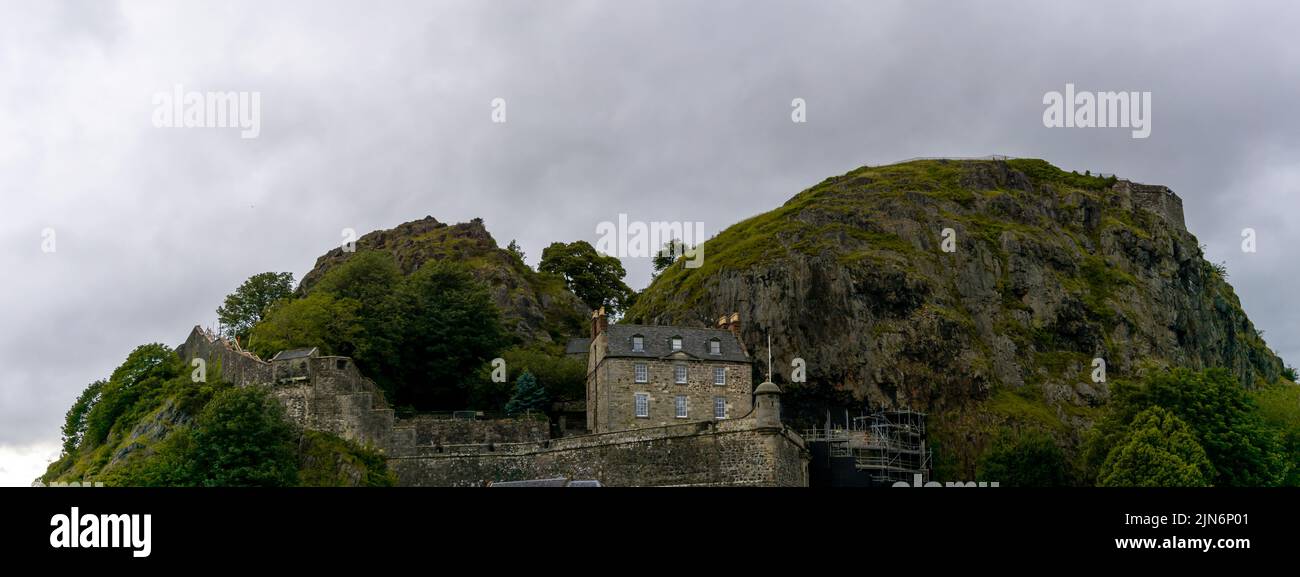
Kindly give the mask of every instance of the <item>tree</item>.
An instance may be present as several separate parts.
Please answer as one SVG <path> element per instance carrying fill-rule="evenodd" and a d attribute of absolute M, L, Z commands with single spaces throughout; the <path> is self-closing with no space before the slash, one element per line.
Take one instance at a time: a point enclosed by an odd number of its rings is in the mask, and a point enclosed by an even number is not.
<path fill-rule="evenodd" d="M 680 240 L 673 238 L 666 243 L 653 258 L 652 263 L 654 273 L 659 273 L 671 266 L 679 255 L 684 252 L 684 245 Z"/>
<path fill-rule="evenodd" d="M 627 309 L 635 298 L 635 292 L 622 281 L 627 273 L 617 257 L 599 254 L 587 241 L 576 241 L 572 243 L 553 243 L 544 250 L 538 268 L 540 272 L 555 274 L 563 278 L 567 287 L 592 309 L 606 307 L 616 314 Z"/>
<path fill-rule="evenodd" d="M 80 441 L 95 446 L 102 445 L 119 420 L 134 425 L 137 409 L 143 410 L 151 406 L 147 401 L 161 393 L 164 382 L 184 371 L 182 361 L 174 351 L 165 345 L 154 343 L 139 346 L 130 353 L 122 365 L 115 369 L 106 383 L 100 387 L 98 400 L 90 406 L 85 417 L 84 433 Z"/>
<path fill-rule="evenodd" d="M 391 254 L 377 251 L 360 251 L 353 254 L 342 263 L 330 269 L 309 289 L 308 293 L 325 292 L 337 298 L 351 298 L 361 303 L 363 309 L 369 310 L 377 308 L 389 297 L 395 288 L 402 280 L 401 272 Z"/>
<path fill-rule="evenodd" d="M 546 413 L 548 398 L 545 390 L 537 381 L 531 373 L 524 371 L 519 377 L 516 382 L 514 395 L 505 407 L 507 414 L 513 416 L 532 411 Z"/>
<path fill-rule="evenodd" d="M 400 364 L 396 343 L 402 339 L 400 319 L 401 311 L 397 310 L 395 292 L 405 280 L 391 253 L 376 251 L 361 251 L 353 254 L 346 261 L 328 271 L 308 290 L 308 299 L 318 294 L 329 295 L 353 307 L 355 322 L 347 341 L 336 343 L 337 349 L 333 352 L 352 356 L 362 370 L 386 390 L 393 390 L 392 369 Z"/>
<path fill-rule="evenodd" d="M 516 346 L 502 352 L 501 356 L 507 368 L 507 380 L 500 383 L 491 381 L 492 364 L 482 366 L 470 394 L 471 407 L 482 410 L 501 410 L 514 394 L 513 382 L 525 372 L 531 373 L 546 392 L 548 399 L 552 401 L 564 401 L 581 400 L 585 398 L 586 375 L 586 365 L 582 362 L 564 355 L 562 349 L 548 350 L 542 346 L 536 344 L 526 347 Z"/>
<path fill-rule="evenodd" d="M 1284 485 L 1293 487 L 1300 486 L 1300 387 L 1293 383 L 1280 382 L 1257 388 L 1251 392 L 1261 419 L 1269 426 L 1279 432 L 1285 452 L 1285 461 L 1291 464 Z"/>
<path fill-rule="evenodd" d="M 86 429 L 87 422 L 86 418 L 100 398 L 101 392 L 106 382 L 101 379 L 92 383 L 80 394 L 66 414 L 65 423 L 62 429 L 63 454 L 70 454 L 75 451 L 80 444 Z"/>
<path fill-rule="evenodd" d="M 231 294 L 226 297 L 223 304 L 216 310 L 224 335 L 245 340 L 254 325 L 260 322 L 271 306 L 279 300 L 289 298 L 292 294 L 293 277 L 291 273 L 264 272 L 251 276 Z"/>
<path fill-rule="evenodd" d="M 1292 382 L 1297 382 L 1297 377 L 1298 377 L 1296 368 L 1291 366 L 1285 366 L 1281 372 L 1282 377 Z"/>
<path fill-rule="evenodd" d="M 1190 426 L 1193 434 L 1213 465 L 1211 483 L 1216 486 L 1274 486 L 1284 482 L 1289 468 L 1279 433 L 1263 421 L 1254 401 L 1236 378 L 1224 368 L 1214 368 L 1198 372 L 1182 368 L 1151 374 L 1140 383 L 1115 382 L 1109 412 L 1097 425 L 1090 439 L 1087 454 L 1089 469 L 1099 476 L 1101 465 L 1115 447 L 1128 438 L 1137 415 L 1153 407 L 1163 408 Z"/>
<path fill-rule="evenodd" d="M 298 460 L 295 445 L 299 434 L 287 420 L 283 407 L 267 390 L 254 386 L 229 388 L 216 395 L 199 416 L 190 435 L 192 441 L 187 461 L 191 468 L 190 484 L 201 486 L 288 486 L 296 484 Z"/>
<path fill-rule="evenodd" d="M 446 261 L 430 261 L 404 280 L 394 296 L 394 317 L 389 321 L 400 326 L 400 341 L 396 343 L 398 364 L 392 368 L 393 398 L 397 404 L 409 404 L 423 410 L 464 408 L 468 388 L 477 369 L 509 344 L 509 337 L 502 326 L 499 312 L 485 286 L 475 280 L 462 265 Z"/>
<path fill-rule="evenodd" d="M 512 239 L 507 247 L 507 251 L 515 257 L 517 258 L 520 263 L 525 263 L 525 254 L 516 240 Z"/>
<path fill-rule="evenodd" d="M 265 320 L 254 327 L 248 339 L 248 348 L 265 359 L 280 351 L 296 348 L 319 347 L 327 354 L 352 355 L 353 343 L 361 331 L 358 313 L 360 302 L 350 298 L 338 299 L 326 292 L 315 292 L 303 298 L 283 301 L 272 309 Z"/>
<path fill-rule="evenodd" d="M 1171 412 L 1156 406 L 1138 414 L 1121 442 L 1109 452 L 1097 481 L 1098 486 L 1129 487 L 1208 487 L 1215 475 L 1213 466 L 1189 426 Z"/>
<path fill-rule="evenodd" d="M 979 462 L 977 476 L 980 481 L 997 481 L 1000 486 L 1021 487 L 1051 487 L 1067 485 L 1067 464 L 1064 454 L 1050 435 L 1036 431 L 1021 434 L 1017 436 L 1005 435 L 999 437 L 990 450 Z"/>

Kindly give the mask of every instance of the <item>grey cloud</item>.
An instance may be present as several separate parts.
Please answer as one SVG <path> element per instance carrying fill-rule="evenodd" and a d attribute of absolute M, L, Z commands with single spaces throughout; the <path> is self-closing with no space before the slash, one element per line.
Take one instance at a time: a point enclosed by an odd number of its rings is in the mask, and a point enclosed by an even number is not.
<path fill-rule="evenodd" d="M 427 215 L 452 223 L 482 216 L 500 243 L 518 239 L 534 263 L 549 241 L 596 238 L 595 225 L 623 213 L 640 220 L 703 220 L 709 234 L 768 209 L 832 174 L 915 156 L 1004 154 L 1041 157 L 1068 169 L 1103 171 L 1172 187 L 1185 199 L 1188 224 L 1215 260 L 1225 260 L 1247 311 L 1286 360 L 1300 359 L 1300 318 L 1288 295 L 1300 228 L 1283 216 L 1296 210 L 1297 90 L 1296 7 L 1266 4 L 949 2 L 418 2 L 140 3 L 6 3 L 0 43 L 0 264 L 7 273 L 0 332 L 0 445 L 56 441 L 62 414 L 84 385 L 109 373 L 136 344 L 157 341 L 175 345 L 194 323 L 210 324 L 221 297 L 255 272 L 287 269 L 299 276 L 350 227 L 361 233 Z M 1153 134 L 1135 141 L 1124 130 L 1045 129 L 1041 123 L 1042 95 L 1070 81 L 1087 90 L 1153 91 Z M 179 83 L 189 90 L 249 90 L 262 92 L 262 136 L 242 141 L 235 130 L 157 129 L 150 124 L 151 95 Z M 1237 249 L 1242 227 L 1258 229 L 1260 252 L 1246 255 Z M 630 281 L 639 288 L 649 280 L 649 262 L 629 258 Z M 40 253 L 40 231 L 48 225 L 58 232 L 58 253 Z M 808 101 L 808 124 L 790 123 L 790 100 Z M 489 102 L 507 99 L 508 123 L 491 124 Z"/>

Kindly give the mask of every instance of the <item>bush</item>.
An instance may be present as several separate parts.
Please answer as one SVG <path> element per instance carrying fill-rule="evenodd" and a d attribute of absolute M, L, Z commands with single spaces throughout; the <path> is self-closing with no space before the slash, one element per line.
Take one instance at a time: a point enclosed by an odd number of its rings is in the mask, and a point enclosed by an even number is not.
<path fill-rule="evenodd" d="M 996 439 L 992 447 L 979 462 L 977 469 L 977 478 L 981 481 L 998 482 L 1000 486 L 1023 487 L 1054 487 L 1068 484 L 1068 468 L 1065 456 L 1050 435 L 1035 430 L 1015 435 L 1005 433 Z"/>
<path fill-rule="evenodd" d="M 376 450 L 362 446 L 329 433 L 307 430 L 302 436 L 299 453 L 299 486 L 394 486 L 397 478 L 388 470 L 384 456 Z"/>
<path fill-rule="evenodd" d="M 264 389 L 252 386 L 232 388 L 218 393 L 199 416 L 191 434 L 192 445 L 185 460 L 190 468 L 188 484 L 203 486 L 285 486 L 297 484 L 297 460 L 295 446 L 299 434 L 286 419 L 283 407 Z"/>

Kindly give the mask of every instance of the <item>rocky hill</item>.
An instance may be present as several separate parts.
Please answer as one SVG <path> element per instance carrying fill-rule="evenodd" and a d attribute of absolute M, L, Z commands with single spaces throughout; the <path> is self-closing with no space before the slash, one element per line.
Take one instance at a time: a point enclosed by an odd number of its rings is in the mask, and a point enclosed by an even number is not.
<path fill-rule="evenodd" d="M 801 192 L 779 208 L 733 225 L 706 243 L 702 268 L 689 269 L 680 260 L 654 280 L 626 316 L 627 322 L 708 324 L 718 311 L 740 310 L 748 347 L 763 351 L 770 332 L 777 383 L 788 382 L 792 358 L 807 362 L 808 384 L 789 386 L 792 397 L 817 400 L 814 388 L 850 395 L 873 406 L 906 406 L 931 412 L 932 437 L 954 473 L 970 479 L 976 457 L 995 431 L 1025 427 L 1051 432 L 1062 446 L 1077 453 L 1082 436 L 1108 398 L 1110 383 L 1164 367 L 1229 367 L 1245 385 L 1275 381 L 1284 365 L 1257 334 L 1220 268 L 1206 261 L 1195 237 L 1184 228 L 1181 200 L 1167 188 L 1065 172 L 1041 160 L 925 161 L 858 169 Z M 1093 382 L 1094 358 L 1106 362 L 1107 382 Z"/>
<path fill-rule="evenodd" d="M 391 229 L 370 232 L 359 238 L 355 249 L 381 251 L 391 254 L 404 274 L 410 274 L 427 261 L 448 259 L 468 265 L 476 278 L 487 286 L 503 317 L 503 324 L 524 342 L 543 341 L 564 344 L 567 338 L 582 334 L 591 310 L 566 288 L 561 279 L 541 275 L 527 266 L 507 250 L 500 248 L 479 219 L 452 225 L 441 223 L 429 215 L 422 219 L 405 223 Z M 303 276 L 298 291 L 304 294 L 331 268 L 343 262 L 349 256 L 340 248 L 335 248 L 318 258 L 313 269 Z"/>

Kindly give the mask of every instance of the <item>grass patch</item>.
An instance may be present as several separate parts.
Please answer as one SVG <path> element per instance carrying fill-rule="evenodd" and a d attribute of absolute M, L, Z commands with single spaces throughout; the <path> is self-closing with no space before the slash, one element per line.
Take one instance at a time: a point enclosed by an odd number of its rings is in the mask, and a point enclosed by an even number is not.
<path fill-rule="evenodd" d="M 1049 407 L 1037 392 L 1037 388 L 1027 387 L 1021 392 L 1015 392 L 1005 389 L 999 390 L 989 399 L 988 406 L 991 413 L 1005 418 L 1009 421 L 1045 430 L 1064 431 L 1068 428 L 1058 417 L 1056 413 Z"/>
<path fill-rule="evenodd" d="M 1099 176 L 1083 175 L 1073 172 L 1067 172 L 1041 159 L 1013 159 L 1005 161 L 1010 167 L 1023 173 L 1033 182 L 1037 184 L 1047 183 L 1069 187 L 1090 190 L 1101 190 L 1115 184 L 1117 178 L 1112 176 L 1104 178 Z"/>

